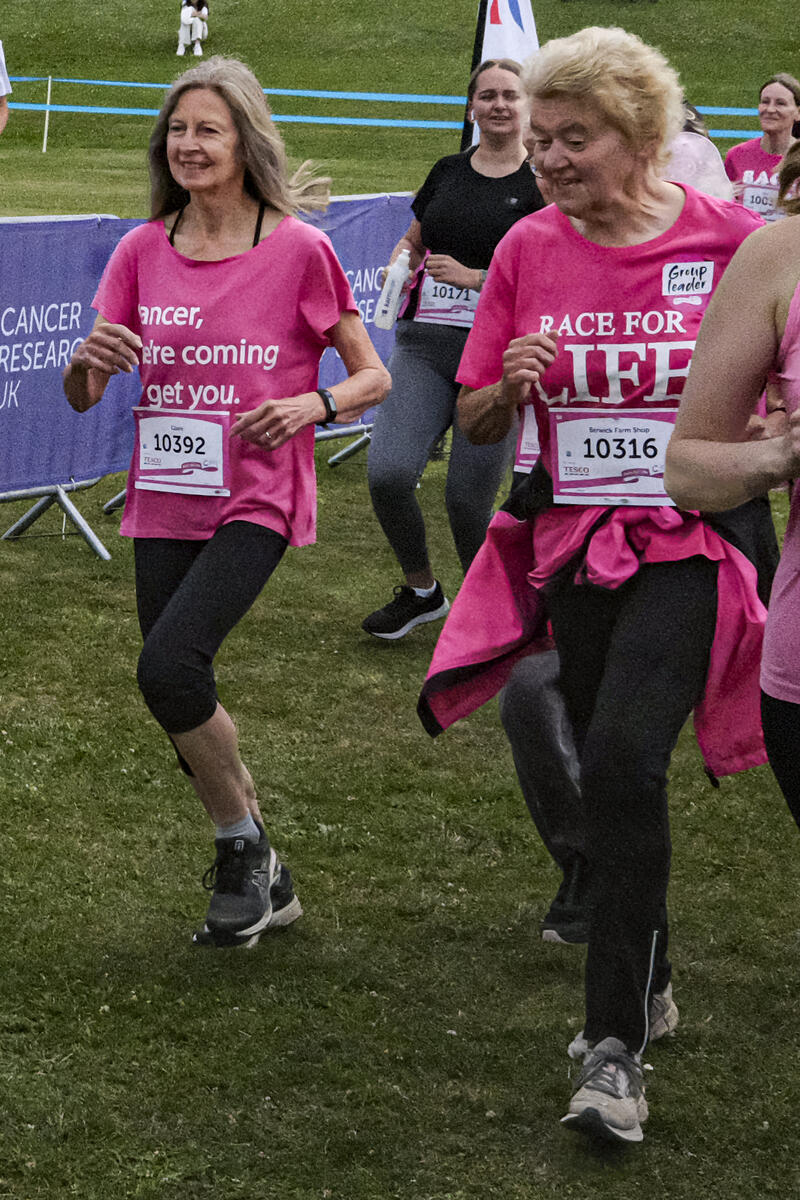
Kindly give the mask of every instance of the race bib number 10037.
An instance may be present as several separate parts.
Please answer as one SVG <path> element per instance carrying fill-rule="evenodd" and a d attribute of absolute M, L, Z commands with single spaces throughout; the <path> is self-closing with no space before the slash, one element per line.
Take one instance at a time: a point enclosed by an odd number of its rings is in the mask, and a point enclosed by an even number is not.
<path fill-rule="evenodd" d="M 676 411 L 671 409 L 628 409 L 613 413 L 577 408 L 550 411 L 552 449 L 554 501 L 559 504 L 663 506 L 674 505 L 664 490 L 664 469 L 666 450 L 676 417 Z"/>

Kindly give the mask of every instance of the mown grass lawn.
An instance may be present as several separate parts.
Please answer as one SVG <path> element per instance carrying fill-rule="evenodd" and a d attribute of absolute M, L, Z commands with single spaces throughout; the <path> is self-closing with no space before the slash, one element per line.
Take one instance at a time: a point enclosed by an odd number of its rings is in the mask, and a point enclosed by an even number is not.
<path fill-rule="evenodd" d="M 800 952 L 798 836 L 767 769 L 708 786 L 689 727 L 684 731 L 670 772 L 674 839 L 672 952 L 681 1022 L 677 1035 L 651 1052 L 651 1116 L 645 1145 L 630 1155 L 594 1152 L 557 1125 L 570 1091 L 565 1045 L 582 1022 L 582 950 L 542 945 L 536 927 L 558 881 L 527 817 L 493 703 L 434 742 L 425 735 L 413 711 L 437 633 L 426 626 L 394 646 L 375 643 L 359 631 L 361 617 L 387 598 L 397 572 L 369 508 L 362 455 L 331 471 L 321 448 L 319 546 L 292 552 L 219 657 L 220 693 L 235 715 L 276 845 L 293 869 L 306 916 L 247 955 L 198 953 L 188 939 L 206 910 L 199 876 L 212 858 L 211 834 L 134 686 L 137 648 L 130 547 L 100 507 L 121 485 L 109 478 L 77 502 L 114 554 L 103 564 L 50 513 L 35 528 L 51 536 L 0 544 L 0 803 L 4 817 L 0 912 L 5 932 L 0 988 L 0 1199 L 272 1200 L 641 1200 L 746 1200 L 797 1195 L 795 1004 Z M 468 72 L 474 3 L 458 0 L 382 4 L 293 0 L 277 8 L 214 0 L 213 49 L 246 57 L 270 85 L 459 93 Z M 781 0 L 765 11 L 737 1 L 537 0 L 535 11 L 543 40 L 590 22 L 624 24 L 663 46 L 679 68 L 694 102 L 749 106 L 762 79 L 796 63 L 796 9 Z M 41 154 L 42 115 L 15 112 L 0 145 L 0 213 L 99 211 L 144 215 L 147 118 L 54 116 L 47 156 Z M 127 23 L 99 0 L 63 0 L 53 11 L 29 0 L 5 0 L 0 28 L 12 74 L 167 81 L 176 72 L 173 0 L 142 0 Z M 283 127 L 293 155 L 321 160 L 339 192 L 413 188 L 458 139 L 447 134 Z M 452 595 L 460 576 L 443 518 L 444 465 L 431 464 L 421 487 L 437 569 Z M 111 103 L 108 89 L 81 90 L 82 103 Z M 14 98 L 33 97 L 41 84 L 18 84 Z M 0 514 L 9 526 L 22 506 L 5 505 Z"/>
<path fill-rule="evenodd" d="M 135 690 L 137 643 L 129 547 L 100 510 L 118 479 L 81 496 L 80 506 L 114 552 L 103 565 L 78 538 L 60 539 L 60 518 L 48 513 L 38 528 L 57 536 L 4 543 L 0 559 L 2 801 L 5 843 L 0 909 L 6 933 L 0 1000 L 4 1126 L 0 1149 L 0 1197 L 335 1197 L 339 1200 L 594 1197 L 791 1195 L 800 1183 L 794 1134 L 793 1009 L 800 944 L 798 837 L 766 768 L 709 787 L 689 728 L 674 759 L 671 790 L 675 843 L 672 903 L 676 995 L 683 1015 L 676 1037 L 652 1049 L 651 1118 L 644 1147 L 630 1156 L 592 1152 L 557 1126 L 570 1088 L 565 1045 L 582 1021 L 582 951 L 541 944 L 536 925 L 558 882 L 524 810 L 494 704 L 432 742 L 413 712 L 437 631 L 424 627 L 394 646 L 367 639 L 358 623 L 395 577 L 368 507 L 361 459 L 330 470 L 320 449 L 320 543 L 291 553 L 219 658 L 220 691 L 236 717 L 276 844 L 292 867 L 306 915 L 247 954 L 197 952 L 188 939 L 206 909 L 199 877 L 211 857 L 211 832 Z M 436 561 L 451 591 L 459 582 L 455 557 L 442 524 L 444 465 L 432 464 L 422 486 Z"/>

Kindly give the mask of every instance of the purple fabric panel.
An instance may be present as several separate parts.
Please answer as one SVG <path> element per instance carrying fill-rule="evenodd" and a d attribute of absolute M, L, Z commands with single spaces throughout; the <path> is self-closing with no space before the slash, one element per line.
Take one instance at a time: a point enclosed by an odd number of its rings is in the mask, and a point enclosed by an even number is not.
<path fill-rule="evenodd" d="M 103 403 L 85 415 L 72 412 L 61 387 L 61 374 L 76 342 L 86 336 L 95 321 L 91 300 L 106 261 L 120 237 L 135 223 L 116 220 L 97 219 L 90 221 L 64 221 L 0 224 L 0 493 L 90 478 L 125 469 L 130 458 L 133 427 L 129 411 L 139 397 L 138 374 L 113 379 Z"/>
<path fill-rule="evenodd" d="M 388 262 L 395 245 L 408 228 L 413 216 L 410 206 L 410 197 L 382 195 L 360 199 L 333 200 L 327 212 L 309 218 L 310 222 L 328 234 L 349 281 L 360 313 L 375 347 L 384 363 L 388 362 L 394 343 L 394 330 L 381 330 L 372 323 L 382 287 L 381 270 Z M 344 366 L 335 351 L 330 348 L 323 356 L 320 369 L 320 386 L 329 387 L 347 377 Z M 371 410 L 362 416 L 361 423 L 373 420 Z"/>

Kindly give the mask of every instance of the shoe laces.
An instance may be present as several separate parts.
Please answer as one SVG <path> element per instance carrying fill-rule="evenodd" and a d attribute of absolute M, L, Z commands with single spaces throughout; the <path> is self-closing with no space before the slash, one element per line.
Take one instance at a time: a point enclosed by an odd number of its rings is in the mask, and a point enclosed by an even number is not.
<path fill-rule="evenodd" d="M 641 1094 L 644 1090 L 642 1069 L 631 1054 L 623 1052 L 603 1052 L 599 1055 L 590 1053 L 578 1078 L 578 1089 L 590 1083 L 593 1090 L 618 1098 Z"/>
<path fill-rule="evenodd" d="M 248 847 L 256 843 L 245 843 L 241 850 L 236 850 L 233 845 L 227 844 L 217 849 L 215 861 L 205 872 L 202 878 L 202 884 L 205 890 L 223 893 L 238 893 L 243 891 L 249 865 Z"/>
<path fill-rule="evenodd" d="M 401 605 L 405 602 L 407 598 L 412 599 L 419 599 L 413 589 L 407 585 L 398 585 L 393 588 L 393 594 L 394 598 L 387 607 L 391 607 Z"/>

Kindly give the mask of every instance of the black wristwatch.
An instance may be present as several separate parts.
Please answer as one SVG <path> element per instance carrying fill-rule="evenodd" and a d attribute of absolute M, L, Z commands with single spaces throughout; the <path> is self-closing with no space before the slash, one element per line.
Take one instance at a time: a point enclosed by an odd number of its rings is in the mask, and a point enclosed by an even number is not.
<path fill-rule="evenodd" d="M 325 418 L 316 423 L 325 426 L 335 421 L 338 414 L 336 402 L 330 390 L 323 388 L 319 388 L 316 393 L 321 397 L 325 406 Z"/>

